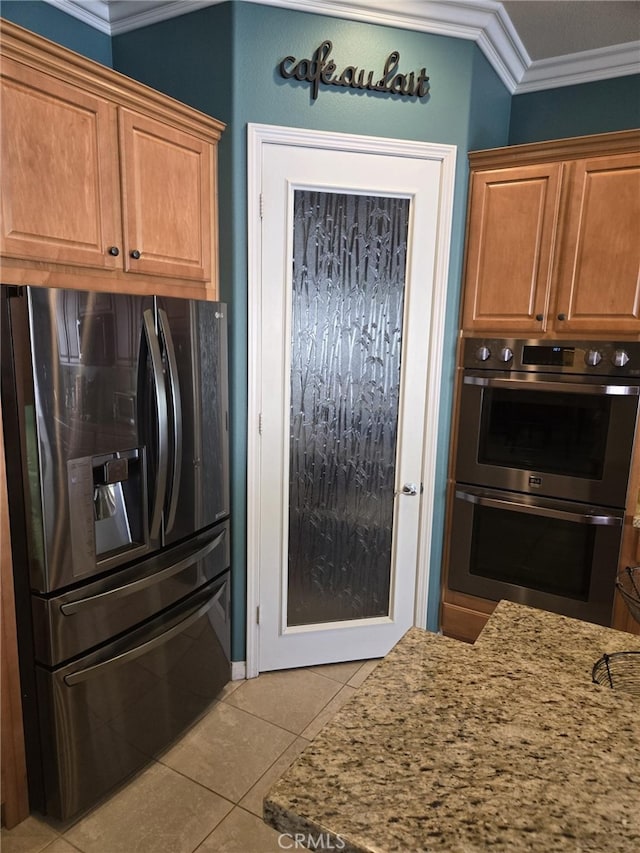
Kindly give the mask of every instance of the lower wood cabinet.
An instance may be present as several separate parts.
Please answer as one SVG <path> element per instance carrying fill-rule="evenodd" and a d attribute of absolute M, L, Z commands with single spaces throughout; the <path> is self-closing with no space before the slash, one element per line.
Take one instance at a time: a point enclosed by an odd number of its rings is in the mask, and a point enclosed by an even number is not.
<path fill-rule="evenodd" d="M 441 628 L 444 635 L 450 637 L 470 643 L 474 643 L 484 627 L 496 605 L 494 602 L 490 612 L 479 611 L 445 601 L 441 604 Z"/>

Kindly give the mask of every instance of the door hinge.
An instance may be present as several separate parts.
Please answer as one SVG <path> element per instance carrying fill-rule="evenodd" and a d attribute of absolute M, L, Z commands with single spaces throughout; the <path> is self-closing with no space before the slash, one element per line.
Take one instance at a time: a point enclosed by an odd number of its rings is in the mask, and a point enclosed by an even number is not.
<path fill-rule="evenodd" d="M 259 435 L 262 435 L 262 413 L 259 413 L 258 418 L 258 429 Z"/>
<path fill-rule="evenodd" d="M 256 624 L 260 625 L 260 607 L 259 604 L 256 608 Z"/>
<path fill-rule="evenodd" d="M 259 200 L 259 213 L 260 219 L 263 219 L 264 211 L 264 200 L 263 195 L 264 194 L 260 193 Z"/>

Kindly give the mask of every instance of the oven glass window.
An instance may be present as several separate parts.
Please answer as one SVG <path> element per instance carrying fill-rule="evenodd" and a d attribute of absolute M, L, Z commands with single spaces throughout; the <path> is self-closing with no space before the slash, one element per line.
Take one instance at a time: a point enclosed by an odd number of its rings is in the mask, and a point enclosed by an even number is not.
<path fill-rule="evenodd" d="M 604 396 L 529 390 L 486 389 L 484 393 L 478 461 L 482 463 L 592 479 L 602 479 L 612 399 Z"/>
<path fill-rule="evenodd" d="M 470 568 L 471 574 L 553 594 L 586 601 L 588 597 L 595 540 L 595 528 L 591 526 L 519 512 L 486 507 L 476 507 L 474 513 Z"/>

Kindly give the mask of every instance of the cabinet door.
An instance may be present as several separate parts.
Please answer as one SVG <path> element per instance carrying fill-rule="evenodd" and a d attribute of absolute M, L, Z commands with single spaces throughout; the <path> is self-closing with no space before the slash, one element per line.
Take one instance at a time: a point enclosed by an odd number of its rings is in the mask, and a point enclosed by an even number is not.
<path fill-rule="evenodd" d="M 558 274 L 557 316 L 567 318 L 556 322 L 556 329 L 610 333 L 640 332 L 640 154 L 624 154 L 577 161 L 569 166 L 569 199 Z"/>
<path fill-rule="evenodd" d="M 468 227 L 463 328 L 476 331 L 507 332 L 539 332 L 546 329 L 562 164 L 550 163 L 477 172 L 472 177 L 470 210 Z"/>
<path fill-rule="evenodd" d="M 3 57 L 2 64 L 2 121 L 0 125 L 1 170 L 3 186 L 0 216 L 0 252 L 7 256 L 109 269 L 122 267 L 122 257 L 109 253 L 121 247 L 117 155 L 116 108 L 100 98 L 79 90 L 58 79 Z"/>
<path fill-rule="evenodd" d="M 123 211 L 125 242 L 125 270 L 132 272 L 208 281 L 211 277 L 214 214 L 215 210 L 214 161 L 215 151 L 213 145 L 187 133 L 123 108 L 119 112 L 121 152 Z"/>

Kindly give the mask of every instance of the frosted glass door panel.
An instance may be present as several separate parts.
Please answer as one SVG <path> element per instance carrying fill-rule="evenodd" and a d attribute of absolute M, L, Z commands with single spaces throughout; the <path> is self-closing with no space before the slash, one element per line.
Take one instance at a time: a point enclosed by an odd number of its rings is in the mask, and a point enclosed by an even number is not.
<path fill-rule="evenodd" d="M 390 612 L 391 558 L 403 312 L 410 199 L 296 190 L 294 196 L 294 241 L 291 354 L 290 477 L 287 607 L 287 625 L 293 626 L 385 616 Z"/>

